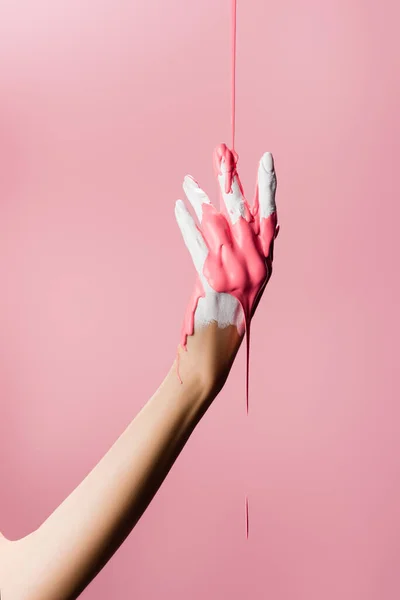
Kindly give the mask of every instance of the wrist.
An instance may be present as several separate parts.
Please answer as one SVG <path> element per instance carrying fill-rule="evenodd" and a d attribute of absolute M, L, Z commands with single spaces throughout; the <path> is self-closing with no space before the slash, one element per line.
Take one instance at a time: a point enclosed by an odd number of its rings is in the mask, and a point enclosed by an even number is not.
<path fill-rule="evenodd" d="M 197 329 L 194 335 L 188 337 L 186 348 L 179 346 L 175 363 L 176 377 L 183 381 L 191 381 L 201 389 L 201 394 L 206 400 L 213 399 L 219 392 L 225 383 L 243 338 L 235 325 L 222 328 L 214 322 L 206 326 Z"/>

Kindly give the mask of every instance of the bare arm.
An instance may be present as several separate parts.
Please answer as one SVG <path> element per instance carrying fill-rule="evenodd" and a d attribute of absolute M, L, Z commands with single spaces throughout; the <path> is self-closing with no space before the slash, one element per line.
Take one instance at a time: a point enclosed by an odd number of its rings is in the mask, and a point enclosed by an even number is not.
<path fill-rule="evenodd" d="M 198 281 L 185 320 L 184 337 L 179 355 L 179 378 L 174 364 L 160 387 L 106 454 L 82 482 L 48 518 L 39 528 L 21 540 L 5 543 L 0 548 L 0 587 L 2 600 L 74 600 L 117 550 L 142 515 L 196 426 L 224 384 L 243 338 L 244 326 L 243 306 L 250 321 L 271 273 L 273 241 L 277 232 L 274 196 L 276 183 L 272 157 L 267 153 L 260 162 L 258 177 L 258 192 L 253 208 L 247 205 L 236 170 L 236 157 L 222 144 L 216 151 L 215 158 L 225 215 L 217 211 L 193 179 L 185 178 L 184 188 L 203 228 L 198 227 L 181 201 L 176 206 L 177 221 L 198 273 Z"/>
<path fill-rule="evenodd" d="M 200 364 L 200 369 L 193 365 L 191 359 L 206 344 L 215 346 L 217 327 L 211 327 L 190 339 L 187 353 L 181 357 L 179 371 L 184 384 L 180 383 L 174 365 L 158 390 L 133 420 L 107 453 L 88 475 L 35 532 L 11 545 L 11 569 L 2 584 L 2 600 L 60 600 L 76 598 L 116 551 L 139 519 L 163 481 L 196 425 L 209 406 L 218 391 L 212 374 L 207 372 L 206 364 Z M 224 331 L 224 352 L 230 346 L 232 359 L 241 341 L 233 327 Z"/>

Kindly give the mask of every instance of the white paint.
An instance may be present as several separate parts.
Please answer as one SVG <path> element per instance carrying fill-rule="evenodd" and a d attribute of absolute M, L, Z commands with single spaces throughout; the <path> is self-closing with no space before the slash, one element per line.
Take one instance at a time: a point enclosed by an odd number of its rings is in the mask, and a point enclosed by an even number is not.
<path fill-rule="evenodd" d="M 240 333 L 244 333 L 244 315 L 238 300 L 230 294 L 217 292 L 211 287 L 203 273 L 204 264 L 208 254 L 208 248 L 201 232 L 182 200 L 177 200 L 175 207 L 175 215 L 183 237 L 203 286 L 206 295 L 200 298 L 195 313 L 195 328 L 204 327 L 213 322 L 217 322 L 218 326 L 222 328 L 232 325 L 236 326 Z M 272 155 L 266 152 L 260 160 L 258 171 L 258 180 L 260 211 L 260 218 L 268 218 L 276 209 L 275 200 L 276 180 Z M 226 171 L 225 161 L 223 159 L 220 166 L 222 174 L 218 176 L 222 197 L 232 224 L 245 216 L 246 201 L 241 192 L 236 175 L 232 183 L 232 190 L 228 195 L 225 191 Z M 187 175 L 184 179 L 183 186 L 186 195 L 194 210 L 200 225 L 202 221 L 203 211 L 203 205 L 211 203 L 206 193 L 202 190 L 191 176 Z"/>
<path fill-rule="evenodd" d="M 202 206 L 204 203 L 211 204 L 210 200 L 203 190 L 199 187 L 196 181 L 190 175 L 186 175 L 183 182 L 183 188 L 187 197 L 194 209 L 200 225 L 202 221 Z"/>
<path fill-rule="evenodd" d="M 226 193 L 225 189 L 226 175 L 226 166 L 225 159 L 222 157 L 221 164 L 221 175 L 218 175 L 218 180 L 220 185 L 222 197 L 228 212 L 232 224 L 235 224 L 241 217 L 245 218 L 245 200 L 239 187 L 236 175 L 233 178 L 230 192 Z"/>
<path fill-rule="evenodd" d="M 272 213 L 276 211 L 275 197 L 276 187 L 276 174 L 275 174 L 273 158 L 271 153 L 267 152 L 263 156 L 260 161 L 258 172 L 258 182 L 260 211 L 260 218 L 268 218 Z"/>

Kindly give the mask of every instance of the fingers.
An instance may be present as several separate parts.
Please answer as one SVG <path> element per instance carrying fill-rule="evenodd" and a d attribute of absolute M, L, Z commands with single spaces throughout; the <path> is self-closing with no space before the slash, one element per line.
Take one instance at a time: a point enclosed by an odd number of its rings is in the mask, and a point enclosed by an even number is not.
<path fill-rule="evenodd" d="M 225 144 L 221 144 L 215 149 L 214 156 L 215 165 L 223 202 L 230 221 L 234 224 L 242 217 L 247 220 L 249 220 L 250 215 L 248 206 L 243 194 L 242 187 L 236 169 L 237 155 L 235 155 L 227 148 Z"/>
<path fill-rule="evenodd" d="M 259 164 L 258 175 L 258 196 L 260 216 L 260 220 L 264 218 L 268 218 L 272 213 L 276 212 L 275 196 L 276 188 L 276 174 L 275 174 L 273 158 L 271 152 L 266 152 L 262 157 Z"/>
<path fill-rule="evenodd" d="M 202 222 L 203 212 L 203 204 L 207 204 L 210 205 L 211 203 L 208 197 L 204 191 L 200 188 L 195 180 L 190 176 L 186 175 L 184 179 L 183 186 L 184 191 L 195 212 L 200 224 Z"/>
<path fill-rule="evenodd" d="M 176 219 L 181 231 L 185 244 L 188 249 L 193 261 L 195 268 L 201 277 L 203 274 L 203 268 L 208 252 L 208 248 L 200 231 L 197 227 L 193 219 L 182 200 L 177 200 L 175 206 L 175 213 Z"/>

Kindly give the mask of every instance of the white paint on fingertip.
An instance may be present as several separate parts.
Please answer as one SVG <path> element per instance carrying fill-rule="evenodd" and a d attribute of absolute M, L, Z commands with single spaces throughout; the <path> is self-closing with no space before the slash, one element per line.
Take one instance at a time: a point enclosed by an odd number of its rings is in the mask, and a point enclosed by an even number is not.
<path fill-rule="evenodd" d="M 267 172 L 270 172 L 274 170 L 274 166 L 273 157 L 271 153 L 269 152 L 265 152 L 261 159 L 262 164 L 264 168 Z"/>
<path fill-rule="evenodd" d="M 177 199 L 175 203 L 175 213 L 179 213 L 182 212 L 182 211 L 184 204 L 182 200 L 181 199 Z"/>
<path fill-rule="evenodd" d="M 195 180 L 190 175 L 186 175 L 183 182 L 183 188 L 187 197 L 193 208 L 200 223 L 202 222 L 203 211 L 202 204 L 211 204 L 210 200 L 204 191 L 200 188 Z"/>
<path fill-rule="evenodd" d="M 175 205 L 175 211 L 176 219 L 186 246 L 190 254 L 195 267 L 199 275 L 203 277 L 203 268 L 208 253 L 208 249 L 201 232 L 197 227 L 193 219 L 182 200 L 178 200 Z"/>
<path fill-rule="evenodd" d="M 260 211 L 260 218 L 267 218 L 276 211 L 275 195 L 276 189 L 276 177 L 274 169 L 274 163 L 272 155 L 270 152 L 266 152 L 261 158 L 259 167 L 258 176 L 259 201 Z"/>

